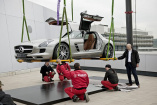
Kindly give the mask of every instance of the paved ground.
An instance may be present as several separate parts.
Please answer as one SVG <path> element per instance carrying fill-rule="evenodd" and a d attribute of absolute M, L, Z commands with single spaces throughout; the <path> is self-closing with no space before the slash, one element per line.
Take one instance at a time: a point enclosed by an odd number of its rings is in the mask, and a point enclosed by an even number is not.
<path fill-rule="evenodd" d="M 85 103 L 85 101 L 81 101 L 75 104 L 76 105 L 157 105 L 157 85 L 156 83 L 157 79 L 156 77 L 140 76 L 139 77 L 141 88 L 139 89 L 137 89 L 131 92 L 119 92 L 121 91 L 115 92 L 107 92 L 107 91 L 95 94 L 88 96 L 90 97 L 90 101 L 89 103 Z M 1 77 L 0 79 L 3 83 L 5 85 L 3 88 L 3 90 L 7 90 L 19 88 L 23 87 L 27 87 L 41 84 L 43 83 L 41 80 L 41 76 L 39 72 L 40 71 L 35 71 L 33 72 L 22 74 L 11 76 L 5 77 Z M 104 76 L 104 72 L 88 71 L 86 72 L 90 75 L 88 76 Z M 74 104 L 70 99 L 69 101 L 62 102 L 55 105 L 74 105 Z M 118 74 L 119 78 L 123 79 L 127 79 L 127 78 L 126 74 Z M 59 81 L 58 76 L 56 74 L 54 78 L 55 82 Z M 14 102 L 18 105 L 25 105 L 17 102 Z"/>

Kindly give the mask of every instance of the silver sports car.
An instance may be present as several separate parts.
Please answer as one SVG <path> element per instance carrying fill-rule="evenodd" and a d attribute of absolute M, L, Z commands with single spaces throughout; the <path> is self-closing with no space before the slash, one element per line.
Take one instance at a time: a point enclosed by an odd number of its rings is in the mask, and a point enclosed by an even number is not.
<path fill-rule="evenodd" d="M 108 43 L 108 39 L 105 38 L 100 34 L 94 31 L 90 31 L 91 23 L 95 21 L 101 21 L 103 17 L 101 17 L 97 15 L 90 15 L 86 13 L 81 13 L 81 19 L 79 29 L 79 31 L 70 31 L 69 33 L 70 41 L 72 56 L 73 59 L 90 58 L 102 57 L 105 58 L 107 54 Z M 14 47 L 15 51 L 15 58 L 18 60 L 22 60 L 26 62 L 31 62 L 29 61 L 34 60 L 47 61 L 53 59 L 57 59 L 57 54 L 59 46 L 59 38 L 55 39 L 44 39 L 32 41 L 24 42 Z M 70 55 L 69 46 L 68 37 L 67 33 L 63 35 L 61 41 L 59 57 L 61 59 L 69 59 Z M 113 44 L 111 40 L 110 43 L 108 57 L 111 58 L 112 58 L 113 54 Z M 51 25 L 56 25 L 57 21 L 57 20 L 53 18 L 50 18 L 45 21 L 47 22 Z M 61 23 L 60 21 L 59 24 Z"/>

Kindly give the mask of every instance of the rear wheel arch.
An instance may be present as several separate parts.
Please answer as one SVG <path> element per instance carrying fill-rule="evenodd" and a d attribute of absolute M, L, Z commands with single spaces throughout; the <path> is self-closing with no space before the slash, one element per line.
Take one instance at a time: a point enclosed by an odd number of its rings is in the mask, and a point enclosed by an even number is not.
<path fill-rule="evenodd" d="M 104 58 L 105 57 L 106 59 L 105 50 L 106 46 L 108 48 L 108 42 L 106 45 L 105 43 L 102 54 L 102 58 Z M 112 48 L 112 51 L 114 51 L 113 48 L 113 46 L 110 42 L 109 44 Z M 113 53 L 112 56 L 113 58 Z M 110 57 L 109 56 L 109 58 L 110 58 Z"/>

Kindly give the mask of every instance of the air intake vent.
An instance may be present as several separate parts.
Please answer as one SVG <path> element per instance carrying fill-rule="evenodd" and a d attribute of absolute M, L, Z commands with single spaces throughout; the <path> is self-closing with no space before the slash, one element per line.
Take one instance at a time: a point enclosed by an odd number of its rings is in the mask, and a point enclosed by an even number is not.
<path fill-rule="evenodd" d="M 45 49 L 40 49 L 40 53 L 44 53 L 45 51 Z"/>

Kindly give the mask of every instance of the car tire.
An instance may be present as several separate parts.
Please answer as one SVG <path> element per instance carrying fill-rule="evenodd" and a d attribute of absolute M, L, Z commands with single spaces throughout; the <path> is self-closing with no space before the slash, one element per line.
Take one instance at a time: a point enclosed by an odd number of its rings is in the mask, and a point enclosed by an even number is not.
<path fill-rule="evenodd" d="M 110 43 L 109 46 L 108 58 L 112 58 L 113 56 L 113 47 Z M 106 44 L 104 48 L 102 58 L 106 58 L 107 56 L 108 44 Z"/>
<path fill-rule="evenodd" d="M 66 60 L 64 59 L 69 59 L 70 53 L 70 51 L 68 45 L 64 43 L 62 43 L 61 42 L 60 47 L 59 59 Z M 57 55 L 59 46 L 59 44 L 57 44 L 54 50 L 53 57 L 53 59 L 57 59 Z"/>

